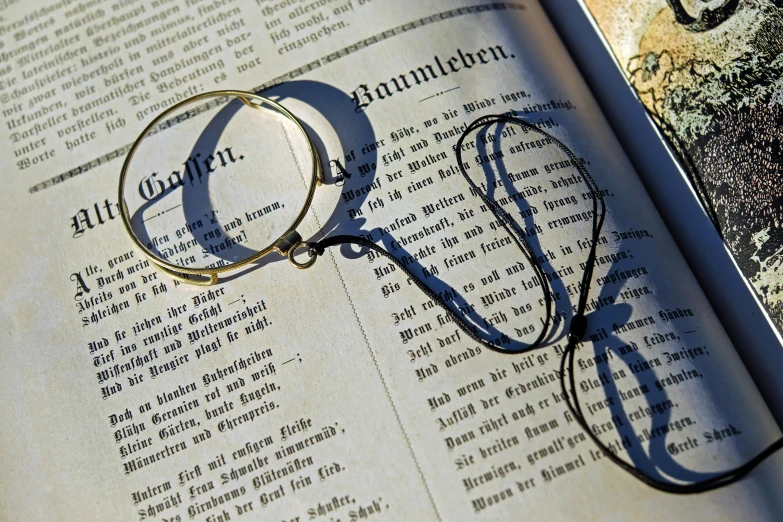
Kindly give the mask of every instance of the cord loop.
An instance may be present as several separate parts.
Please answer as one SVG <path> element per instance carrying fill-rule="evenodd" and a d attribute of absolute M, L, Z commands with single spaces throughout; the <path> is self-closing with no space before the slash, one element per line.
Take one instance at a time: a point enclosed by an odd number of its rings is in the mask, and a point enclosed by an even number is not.
<path fill-rule="evenodd" d="M 594 431 L 583 414 L 577 390 L 574 366 L 575 351 L 587 332 L 588 321 L 585 315 L 592 276 L 596 261 L 596 249 L 606 213 L 606 207 L 602 193 L 582 162 L 577 159 L 571 150 L 555 137 L 539 128 L 520 119 L 506 115 L 494 115 L 481 117 L 466 127 L 455 146 L 458 168 L 475 195 L 486 205 L 533 268 L 540 280 L 544 298 L 546 317 L 543 328 L 537 339 L 521 350 L 506 349 L 487 341 L 479 335 L 481 330 L 451 309 L 441 296 L 428 287 L 412 270 L 383 248 L 360 236 L 345 235 L 329 236 L 317 242 L 306 244 L 312 261 L 327 247 L 343 244 L 352 244 L 370 249 L 391 261 L 430 299 L 443 309 L 445 313 L 469 337 L 484 347 L 496 352 L 507 354 L 516 354 L 540 348 L 550 332 L 552 325 L 550 312 L 553 300 L 551 288 L 538 259 L 514 219 L 474 183 L 465 170 L 461 154 L 463 141 L 469 133 L 482 127 L 497 123 L 510 123 L 541 134 L 548 138 L 566 154 L 582 177 L 582 181 L 589 189 L 593 203 L 591 245 L 582 276 L 579 298 L 567 331 L 567 344 L 561 357 L 559 378 L 561 391 L 568 409 L 577 423 L 610 461 L 643 483 L 657 490 L 673 494 L 695 494 L 720 488 L 738 481 L 768 457 L 783 447 L 783 438 L 778 439 L 750 460 L 738 467 L 715 475 L 705 480 L 683 484 L 656 479 L 613 453 Z M 303 245 L 298 245 L 288 254 L 293 263 L 292 251 Z"/>

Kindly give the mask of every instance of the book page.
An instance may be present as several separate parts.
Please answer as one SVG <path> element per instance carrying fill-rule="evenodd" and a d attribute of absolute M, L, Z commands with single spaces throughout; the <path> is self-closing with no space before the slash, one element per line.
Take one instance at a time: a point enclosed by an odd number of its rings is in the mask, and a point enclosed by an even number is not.
<path fill-rule="evenodd" d="M 694 188 L 777 330 L 783 329 L 783 302 L 780 271 L 781 235 L 780 231 L 781 159 L 777 152 L 783 139 L 780 84 L 783 48 L 779 37 L 783 17 L 779 3 L 762 1 L 701 3 L 678 0 L 650 0 L 632 3 L 601 0 L 587 0 L 585 4 L 610 46 L 629 82 L 671 145 L 685 170 L 690 172 Z"/>
<path fill-rule="evenodd" d="M 453 149 L 466 124 L 483 114 L 508 113 L 536 125 L 568 146 L 596 179 L 608 206 L 588 308 L 588 336 L 578 354 L 577 379 L 583 406 L 595 431 L 613 450 L 653 475 L 686 482 L 740 465 L 781 434 L 541 8 L 534 1 L 506 4 L 361 2 L 139 1 L 62 3 L 33 9 L 20 3 L 4 3 L 2 37 L 7 63 L 3 93 L 5 136 L 15 153 L 7 162 L 2 237 L 7 267 L 0 291 L 6 328 L 3 362 L 0 512 L 7 520 L 476 520 L 707 517 L 718 520 L 779 518 L 780 457 L 771 459 L 740 483 L 711 494 L 676 498 L 649 489 L 609 463 L 566 412 L 557 377 L 565 327 L 573 316 L 590 236 L 592 202 L 572 162 L 548 137 L 514 126 L 491 127 L 466 138 L 461 169 Z M 462 169 L 515 218 L 543 267 L 556 300 L 545 348 L 516 356 L 487 351 L 471 339 L 392 264 L 354 248 L 329 249 L 309 270 L 295 270 L 280 256 L 207 289 L 177 284 L 134 250 L 118 216 L 117 186 L 122 159 L 141 129 L 160 111 L 194 94 L 221 88 L 259 89 L 291 110 L 313 135 L 328 173 L 299 232 L 317 239 L 325 233 L 360 234 L 396 255 L 486 338 L 503 348 L 518 349 L 536 338 L 544 324 L 541 282 L 459 174 Z M 264 186 L 197 219 L 189 217 L 185 189 L 164 198 L 184 220 L 148 239 L 164 255 L 181 263 L 226 259 L 216 243 L 231 251 L 277 217 L 273 199 L 309 175 L 292 145 L 291 169 L 270 192 Z M 240 142 L 174 153 L 174 134 L 190 124 L 185 118 L 159 133 L 167 147 L 142 158 L 176 181 L 195 157 L 224 156 L 211 184 L 227 184 L 264 157 L 267 136 L 259 136 L 257 148 Z"/>
<path fill-rule="evenodd" d="M 557 2 L 541 3 L 579 68 L 635 168 L 726 330 L 779 423 L 783 417 L 783 404 L 778 399 L 783 393 L 783 384 L 777 379 L 774 369 L 783 363 L 783 338 L 762 305 L 748 279 L 743 275 L 732 253 L 716 231 L 676 155 L 628 81 L 623 65 L 618 61 L 587 6 L 582 2 L 579 9 L 561 9 Z"/>

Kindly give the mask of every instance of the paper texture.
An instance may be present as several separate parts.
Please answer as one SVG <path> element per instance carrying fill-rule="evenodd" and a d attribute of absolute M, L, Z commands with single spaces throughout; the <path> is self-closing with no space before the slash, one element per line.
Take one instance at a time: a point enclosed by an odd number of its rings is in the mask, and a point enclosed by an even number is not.
<path fill-rule="evenodd" d="M 508 347 L 531 341 L 542 327 L 540 283 L 461 178 L 452 149 L 464 125 L 482 114 L 510 113 L 542 127 L 575 151 L 604 191 L 608 207 L 591 294 L 588 337 L 579 352 L 578 383 L 594 430 L 614 449 L 648 472 L 687 482 L 741 464 L 781 434 L 543 13 L 535 2 L 499 4 L 362 2 L 216 2 L 59 3 L 43 8 L 6 4 L 2 36 L 10 62 L 7 108 L 24 100 L 26 118 L 47 106 L 49 112 L 6 133 L 26 136 L 17 147 L 43 140 L 37 151 L 55 151 L 21 171 L 8 161 L 2 237 L 8 269 L 0 287 L 4 322 L 2 429 L 0 511 L 6 520 L 493 520 L 540 519 L 779 518 L 780 459 L 772 459 L 739 484 L 711 494 L 676 499 L 649 489 L 606 461 L 566 414 L 555 372 L 577 296 L 592 206 L 572 164 L 544 137 L 512 127 L 491 128 L 465 141 L 465 170 L 517 219 L 548 273 L 556 301 L 555 330 L 546 347 L 525 355 L 502 355 L 480 349 L 392 265 L 350 249 L 331 249 L 309 270 L 297 271 L 279 257 L 210 289 L 185 287 L 156 272 L 132 247 L 117 216 L 117 183 L 123 152 L 160 109 L 200 91 L 286 82 L 266 91 L 304 120 L 330 168 L 327 183 L 317 190 L 313 211 L 298 229 L 305 238 L 333 232 L 363 234 L 399 257 L 491 339 Z M 258 199 L 227 204 L 198 224 L 183 221 L 159 242 L 196 257 L 215 228 L 230 238 L 265 222 L 249 218 L 265 201 L 260 183 Z M 160 151 L 160 173 L 183 168 L 179 154 Z M 249 163 L 263 158 L 263 136 L 257 150 L 241 151 Z M 301 183 L 300 173 L 290 171 L 280 183 Z M 19 52 L 21 46 L 45 35 L 47 40 Z M 229 170 L 209 183 L 231 183 Z"/>

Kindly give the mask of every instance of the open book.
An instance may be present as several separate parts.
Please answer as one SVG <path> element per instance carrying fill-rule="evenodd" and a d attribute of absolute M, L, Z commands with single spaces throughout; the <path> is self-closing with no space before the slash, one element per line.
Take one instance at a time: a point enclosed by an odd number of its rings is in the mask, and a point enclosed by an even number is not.
<path fill-rule="evenodd" d="M 562 140 L 596 180 L 608 207 L 590 293 L 587 335 L 577 355 L 577 386 L 593 431 L 617 454 L 652 475 L 675 482 L 691 482 L 742 464 L 781 435 L 771 411 L 781 411 L 779 397 L 763 396 L 742 361 L 774 347 L 732 341 L 727 331 L 748 321 L 773 331 L 747 307 L 718 316 L 696 279 L 702 267 L 687 263 L 674 238 L 710 223 L 704 213 L 669 230 L 634 169 L 557 33 L 537 2 L 482 3 L 477 1 L 287 0 L 83 0 L 40 4 L 2 2 L 0 99 L 8 148 L 2 234 L 4 273 L 0 288 L 3 335 L 0 420 L 0 517 L 4 520 L 320 520 L 559 520 L 634 519 L 780 520 L 781 456 L 776 454 L 731 487 L 696 496 L 670 496 L 649 488 L 609 462 L 568 414 L 558 383 L 558 368 L 590 243 L 591 201 L 572 161 L 543 136 L 508 125 L 491 126 L 463 142 L 463 165 L 457 165 L 454 148 L 465 127 L 481 115 L 509 113 Z M 218 89 L 252 90 L 277 100 L 300 117 L 316 141 L 327 175 L 299 232 L 306 238 L 338 233 L 363 235 L 398 257 L 499 348 L 531 342 L 543 326 L 541 284 L 552 286 L 554 330 L 541 349 L 512 356 L 481 349 L 393 265 L 359 250 L 329 249 L 310 270 L 296 271 L 281 256 L 208 289 L 176 284 L 135 251 L 118 218 L 117 184 L 123 157 L 144 126 L 167 107 L 192 95 Z M 275 192 L 301 179 L 294 168 L 280 173 L 280 185 L 258 185 L 227 208 L 194 219 L 183 205 L 165 216 L 174 224 L 149 239 L 161 252 L 183 261 L 221 262 L 220 242 L 230 250 L 285 210 Z M 462 169 L 515 219 L 543 266 L 547 281 L 538 279 L 461 177 Z M 224 165 L 265 159 L 267 134 L 225 153 Z M 166 147 L 142 158 L 158 172 L 180 172 L 183 157 Z M 170 142 L 185 122 L 160 131 L 158 143 Z M 215 177 L 226 184 L 242 169 L 225 169 Z M 686 190 L 671 197 L 695 202 Z M 743 280 L 737 270 L 726 281 Z"/>

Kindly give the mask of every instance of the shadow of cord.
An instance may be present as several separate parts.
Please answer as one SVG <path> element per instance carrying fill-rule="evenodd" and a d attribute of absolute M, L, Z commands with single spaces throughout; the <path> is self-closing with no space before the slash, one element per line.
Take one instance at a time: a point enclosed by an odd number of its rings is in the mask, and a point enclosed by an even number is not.
<path fill-rule="evenodd" d="M 353 111 L 353 104 L 347 94 L 329 85 L 312 81 L 292 81 L 264 91 L 265 96 L 278 96 L 278 102 L 290 97 L 305 102 L 322 114 L 336 132 L 341 144 L 366 143 L 375 142 L 375 133 L 367 115 Z M 568 293 L 559 278 L 550 280 L 543 274 L 545 266 L 553 270 L 550 258 L 541 263 L 537 257 L 544 251 L 536 235 L 526 235 L 515 221 L 498 206 L 495 206 L 504 216 L 506 231 L 519 248 L 525 252 L 514 234 L 529 248 L 528 260 L 540 278 L 546 304 L 547 313 L 542 333 L 537 341 L 528 345 L 506 338 L 510 347 L 493 349 L 502 353 L 519 353 L 548 345 L 564 337 L 567 332 L 564 327 L 558 334 L 559 326 L 574 318 L 572 308 L 568 308 L 556 325 L 551 325 L 552 290 L 559 292 L 563 299 L 568 299 Z M 690 481 L 722 475 L 695 472 L 685 468 L 672 459 L 666 448 L 664 436 L 651 441 L 649 456 L 636 443 L 635 434 L 613 379 L 604 385 L 605 396 L 613 399 L 609 411 L 619 419 L 618 433 L 634 442 L 628 452 L 635 469 L 643 468 L 651 479 L 669 482 L 658 473 L 659 467 L 675 480 Z M 319 236 L 328 238 L 359 236 L 380 238 L 387 256 L 392 252 L 414 259 L 388 232 L 381 233 L 380 229 L 364 230 L 366 219 L 362 218 L 346 221 L 338 206 L 322 228 Z M 199 151 L 214 151 L 222 131 L 241 105 L 237 99 L 223 108 L 208 125 L 192 149 L 191 157 Z M 183 205 L 187 223 L 191 222 L 214 210 L 208 196 L 208 175 L 201 191 L 189 198 L 183 189 Z M 475 312 L 466 315 L 471 322 L 464 325 L 457 320 L 457 326 L 474 339 L 480 335 L 499 338 L 505 335 L 485 321 L 479 326 L 480 315 Z M 622 355 L 609 342 L 616 339 L 621 346 L 623 341 L 614 335 L 593 344 L 595 356 L 605 356 L 609 349 L 628 365 L 643 359 L 638 353 Z M 451 292 L 453 304 L 466 310 L 467 301 L 449 285 L 434 275 L 426 285 L 434 294 Z M 345 165 L 346 178 L 341 196 L 356 187 L 373 183 L 378 169 L 371 169 L 369 176 L 349 175 Z M 284 258 L 277 254 L 270 254 L 242 271 L 220 279 L 224 283 L 270 263 L 279 261 Z M 609 312 L 624 323 L 632 316 L 627 304 L 617 304 L 602 308 L 602 316 Z M 318 134 L 306 122 L 301 121 L 327 165 L 332 163 Z M 483 168 L 487 182 L 486 198 L 492 199 L 495 192 L 491 178 L 495 177 L 490 163 L 485 163 Z M 563 150 L 572 154 L 567 147 L 547 133 L 520 119 L 523 124 L 511 122 L 555 140 Z M 341 243 L 341 253 L 348 258 L 364 257 L 366 251 L 353 252 L 348 241 Z M 235 243 L 231 258 L 242 259 L 255 252 Z M 507 186 L 513 186 L 503 162 L 498 161 L 498 178 Z M 667 425 L 671 417 L 671 408 L 654 418 L 657 426 Z M 613 292 L 604 284 L 600 297 L 617 299 L 622 283 Z M 369 193 L 364 191 L 351 200 L 353 208 L 360 208 Z M 377 165 L 377 153 L 375 149 L 363 157 L 363 161 Z M 150 243 L 149 235 L 144 224 L 137 232 L 142 242 Z M 496 153 L 500 148 L 502 125 L 495 132 L 494 146 Z M 143 205 L 132 216 L 137 219 L 147 207 L 163 199 L 159 198 Z M 413 269 L 423 274 L 423 266 L 416 260 L 407 266 L 406 272 Z M 524 218 L 528 230 L 536 224 L 532 213 Z M 438 304 L 457 318 L 457 313 L 447 305 L 445 299 Z M 516 200 L 518 211 L 525 210 L 526 200 L 522 198 Z M 476 149 L 486 152 L 486 140 L 480 140 Z M 469 183 L 469 177 L 461 166 L 461 157 L 458 153 L 458 166 Z M 327 168 L 325 182 L 336 182 Z M 206 241 L 194 235 L 200 246 L 208 248 Z M 342 158 L 351 154 L 343 144 Z M 481 129 L 480 135 L 486 137 L 487 127 Z M 645 395 L 648 405 L 653 406 L 651 399 Z M 458 141 L 458 147 L 466 135 L 467 131 Z M 310 245 L 324 244 L 323 240 Z M 217 225 L 225 232 L 218 219 Z M 573 384 L 573 367 L 570 377 Z M 638 383 L 645 384 L 639 376 Z M 165 197 L 176 191 L 168 191 Z M 574 400 L 578 400 L 574 389 Z"/>

